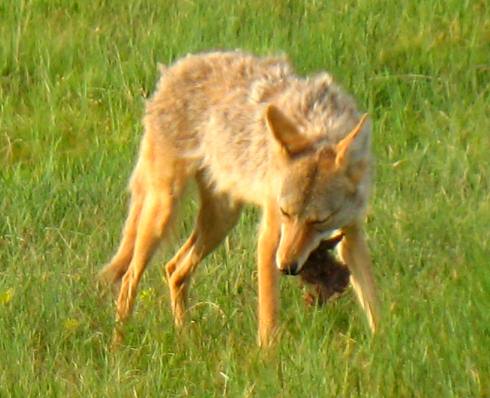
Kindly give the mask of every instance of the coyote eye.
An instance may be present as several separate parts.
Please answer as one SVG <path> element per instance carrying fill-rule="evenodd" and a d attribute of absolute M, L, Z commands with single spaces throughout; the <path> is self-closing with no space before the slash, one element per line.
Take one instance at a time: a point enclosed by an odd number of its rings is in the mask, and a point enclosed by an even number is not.
<path fill-rule="evenodd" d="M 315 220 L 310 220 L 312 221 L 308 222 L 314 226 L 320 226 L 320 227 L 330 221 L 331 221 L 332 217 L 337 214 L 339 210 L 336 210 L 332 212 L 325 217 L 321 219 Z"/>
<path fill-rule="evenodd" d="M 328 216 L 321 219 L 315 220 L 311 220 L 310 223 L 311 224 L 315 226 L 321 226 L 323 224 L 327 223 L 332 217 L 333 213 L 331 214 L 328 215 Z"/>
<path fill-rule="evenodd" d="M 329 217 L 326 218 L 318 220 L 311 221 L 311 224 L 318 225 L 320 225 L 325 223 L 331 218 Z"/>
<path fill-rule="evenodd" d="M 282 215 L 287 218 L 290 218 L 290 214 L 288 213 L 281 207 L 280 210 Z"/>

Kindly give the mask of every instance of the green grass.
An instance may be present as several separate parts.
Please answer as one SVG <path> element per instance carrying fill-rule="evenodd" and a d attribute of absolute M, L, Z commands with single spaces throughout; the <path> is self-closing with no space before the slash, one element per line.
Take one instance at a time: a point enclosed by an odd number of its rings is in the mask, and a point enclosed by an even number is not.
<path fill-rule="evenodd" d="M 116 1 L 8 0 L 0 2 L 0 397 L 101 397 L 185 396 L 274 397 L 490 397 L 490 237 L 490 8 L 486 1 L 271 1 Z M 114 315 L 112 302 L 95 291 L 94 275 L 115 251 L 127 206 L 126 183 L 133 164 L 140 135 L 144 98 L 151 93 L 157 76 L 156 62 L 168 63 L 187 53 L 212 48 L 240 48 L 262 54 L 286 52 L 302 75 L 327 68 L 374 118 L 374 148 L 377 158 L 376 186 L 367 225 L 383 307 L 383 326 L 373 339 L 351 291 L 322 310 L 305 310 L 298 285 L 292 279 L 283 279 L 282 336 L 277 352 L 266 354 L 256 348 L 255 238 L 258 212 L 248 208 L 226 246 L 209 256 L 197 273 L 191 294 L 191 322 L 186 333 L 177 333 L 173 327 L 161 265 L 191 229 L 195 200 L 186 201 L 175 242 L 158 255 L 142 281 L 137 309 L 127 329 L 127 345 L 115 353 L 108 351 Z"/>

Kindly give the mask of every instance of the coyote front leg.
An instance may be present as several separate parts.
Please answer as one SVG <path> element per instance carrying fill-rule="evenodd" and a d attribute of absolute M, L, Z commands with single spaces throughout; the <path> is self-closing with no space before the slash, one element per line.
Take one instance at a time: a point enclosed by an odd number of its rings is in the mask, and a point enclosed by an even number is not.
<path fill-rule="evenodd" d="M 365 312 L 368 319 L 369 325 L 374 334 L 379 324 L 379 304 L 374 279 L 371 268 L 371 260 L 366 240 L 360 222 L 343 229 L 344 234 L 344 238 L 341 244 L 340 253 L 342 259 L 348 266 L 351 272 L 351 282 L 361 305 Z"/>
<path fill-rule="evenodd" d="M 267 346 L 271 344 L 277 332 L 277 328 L 279 313 L 279 271 L 275 263 L 275 257 L 280 234 L 277 209 L 269 207 L 264 210 L 264 214 L 258 241 L 258 303 L 259 335 L 258 337 L 260 346 Z"/>

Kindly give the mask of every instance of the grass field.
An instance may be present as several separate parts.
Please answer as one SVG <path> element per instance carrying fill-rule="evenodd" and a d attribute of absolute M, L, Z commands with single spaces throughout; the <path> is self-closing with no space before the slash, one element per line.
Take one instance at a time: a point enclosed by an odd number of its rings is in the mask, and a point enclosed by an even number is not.
<path fill-rule="evenodd" d="M 215 397 L 490 397 L 490 7 L 486 0 L 463 0 L 394 2 L 386 0 L 328 1 L 127 1 L 3 0 L 0 4 L 0 397 Z M 383 323 L 379 334 L 371 338 L 363 315 L 351 291 L 324 309 L 305 309 L 297 282 L 283 278 L 282 337 L 276 352 L 265 354 L 256 347 L 256 292 L 255 243 L 259 212 L 248 208 L 226 244 L 209 256 L 197 273 L 191 294 L 191 323 L 185 333 L 174 331 L 161 265 L 191 230 L 196 202 L 191 196 L 184 205 L 174 242 L 161 251 L 143 278 L 135 316 L 128 326 L 126 345 L 117 352 L 108 351 L 114 320 L 113 302 L 96 291 L 94 276 L 116 249 L 127 205 L 126 185 L 139 141 L 144 100 L 151 92 L 157 77 L 157 62 L 168 63 L 187 53 L 214 48 L 240 48 L 261 54 L 288 53 L 300 74 L 328 69 L 374 119 L 374 149 L 377 157 L 376 184 L 368 220 L 368 230 L 383 307 Z"/>

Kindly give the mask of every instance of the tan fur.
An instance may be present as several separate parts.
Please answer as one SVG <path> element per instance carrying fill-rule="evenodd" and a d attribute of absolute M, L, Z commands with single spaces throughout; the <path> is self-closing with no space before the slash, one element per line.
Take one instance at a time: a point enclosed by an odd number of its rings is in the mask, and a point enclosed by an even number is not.
<path fill-rule="evenodd" d="M 277 332 L 279 307 L 279 272 L 296 273 L 320 242 L 339 229 L 345 234 L 341 251 L 342 260 L 351 268 L 353 285 L 373 330 L 378 319 L 377 302 L 369 255 L 362 229 L 362 221 L 371 182 L 370 124 L 360 117 L 353 101 L 324 73 L 306 79 L 296 76 L 284 58 L 261 58 L 239 52 L 217 52 L 189 56 L 162 70 L 162 75 L 152 98 L 147 102 L 143 135 L 138 160 L 130 181 L 131 203 L 120 246 L 112 261 L 100 272 L 103 278 L 113 283 L 122 281 L 117 302 L 116 342 L 122 338 L 122 325 L 132 311 L 139 281 L 155 248 L 167 231 L 170 218 L 187 182 L 192 178 L 197 181 L 201 203 L 196 225 L 190 237 L 166 267 L 175 324 L 184 324 L 186 301 L 190 278 L 200 261 L 220 243 L 237 221 L 243 203 L 261 206 L 263 213 L 258 245 L 259 343 L 269 344 Z"/>

